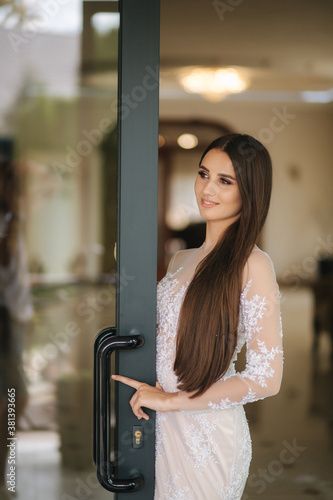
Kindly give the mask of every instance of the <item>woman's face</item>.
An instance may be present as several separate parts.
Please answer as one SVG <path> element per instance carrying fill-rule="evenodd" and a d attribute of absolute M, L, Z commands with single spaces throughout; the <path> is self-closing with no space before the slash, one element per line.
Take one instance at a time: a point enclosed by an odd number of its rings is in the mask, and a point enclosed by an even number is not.
<path fill-rule="evenodd" d="M 217 149 L 211 149 L 205 156 L 201 162 L 195 184 L 195 193 L 201 216 L 208 221 L 221 221 L 227 226 L 236 221 L 241 210 L 242 204 L 241 196 L 232 163 L 228 155 L 224 152 Z"/>

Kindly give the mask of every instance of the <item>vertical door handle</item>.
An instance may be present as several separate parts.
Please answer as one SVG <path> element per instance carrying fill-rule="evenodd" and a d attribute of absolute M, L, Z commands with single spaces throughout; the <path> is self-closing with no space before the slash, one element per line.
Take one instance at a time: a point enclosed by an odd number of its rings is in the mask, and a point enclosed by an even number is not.
<path fill-rule="evenodd" d="M 94 446 L 93 454 L 96 467 L 98 480 L 103 487 L 108 490 L 114 492 L 132 492 L 140 490 L 144 485 L 144 478 L 138 474 L 126 479 L 118 479 L 116 476 L 116 465 L 111 463 L 110 458 L 110 418 L 111 414 L 110 395 L 110 387 L 111 367 L 110 358 L 113 351 L 132 349 L 140 347 L 144 344 L 144 339 L 141 335 L 117 336 L 115 328 L 110 327 L 101 331 L 95 340 L 94 351 Z"/>

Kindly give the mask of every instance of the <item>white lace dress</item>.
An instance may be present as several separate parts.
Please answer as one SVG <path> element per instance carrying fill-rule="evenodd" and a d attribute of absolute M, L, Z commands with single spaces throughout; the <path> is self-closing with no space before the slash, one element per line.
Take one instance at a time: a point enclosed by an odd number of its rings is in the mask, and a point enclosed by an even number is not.
<path fill-rule="evenodd" d="M 240 317 L 237 348 L 232 362 L 225 376 L 214 384 L 201 396 L 191 400 L 186 392 L 178 392 L 181 411 L 162 413 L 157 411 L 156 442 L 156 483 L 154 500 L 212 500 L 216 499 L 240 500 L 245 486 L 251 459 L 251 440 L 243 405 L 276 393 L 280 386 L 282 370 L 282 336 L 278 289 L 272 264 L 266 253 L 257 250 L 253 263 L 249 267 L 248 280 L 240 299 Z M 173 368 L 178 318 L 183 298 L 189 283 L 184 268 L 180 268 L 176 272 L 167 274 L 158 285 L 157 377 L 165 392 L 177 392 L 177 380 Z M 233 363 L 245 342 L 247 347 L 246 366 L 243 372 L 237 374 Z M 189 339 L 189 351 L 191 348 L 191 339 Z"/>

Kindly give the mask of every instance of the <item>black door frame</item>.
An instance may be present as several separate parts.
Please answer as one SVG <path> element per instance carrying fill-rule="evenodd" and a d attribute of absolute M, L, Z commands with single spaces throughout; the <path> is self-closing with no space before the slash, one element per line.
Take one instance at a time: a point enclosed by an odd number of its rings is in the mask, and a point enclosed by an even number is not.
<path fill-rule="evenodd" d="M 159 27 L 160 21 L 159 0 L 120 0 L 119 68 L 118 101 L 118 203 L 117 260 L 118 287 L 116 317 L 117 335 L 124 336 L 140 331 L 146 341 L 142 348 L 117 353 L 116 372 L 154 385 L 156 381 L 156 362 L 155 358 L 156 316 L 157 248 L 158 145 L 159 89 Z M 142 490 L 134 493 L 119 494 L 120 499 L 153 500 L 155 451 L 155 414 L 149 410 L 150 421 L 138 420 L 132 413 L 129 402 L 133 389 L 117 383 L 116 404 L 117 431 L 116 441 L 118 477 L 128 477 L 135 469 L 143 476 L 145 485 Z M 143 426 L 143 448 L 133 449 L 133 427 L 139 424 Z"/>

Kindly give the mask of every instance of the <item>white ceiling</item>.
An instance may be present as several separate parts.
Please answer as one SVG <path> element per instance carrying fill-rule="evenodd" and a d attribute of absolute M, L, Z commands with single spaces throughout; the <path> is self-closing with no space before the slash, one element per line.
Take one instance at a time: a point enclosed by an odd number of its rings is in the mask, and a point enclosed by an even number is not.
<path fill-rule="evenodd" d="M 324 91 L 333 88 L 333 0 L 278 0 L 274 1 L 260 0 L 161 0 L 161 49 L 162 91 L 183 94 L 177 82 L 177 75 L 184 66 L 198 65 L 213 66 L 239 66 L 245 68 L 252 82 L 249 96 L 256 92 L 264 97 L 265 91 L 280 91 L 286 96 L 288 92 L 315 91 Z"/>

